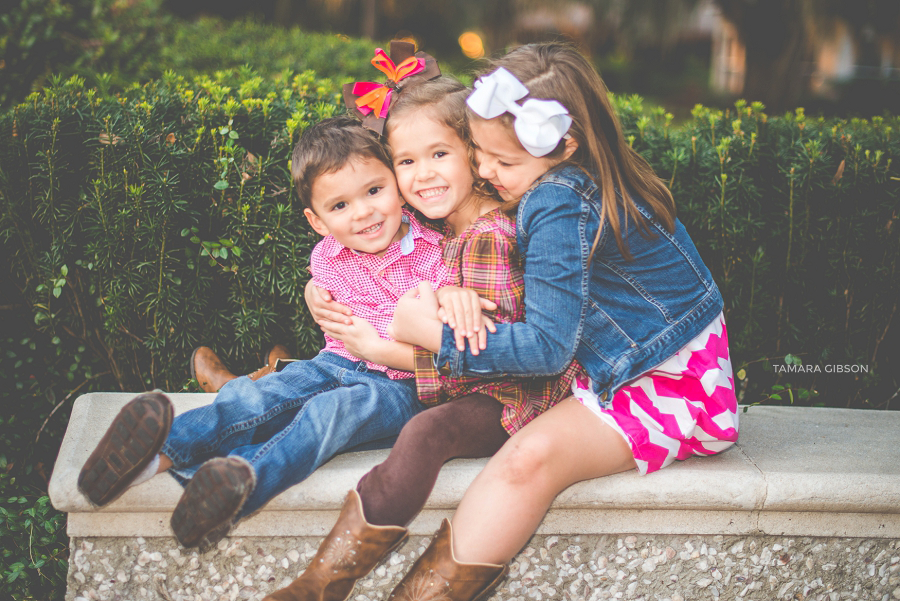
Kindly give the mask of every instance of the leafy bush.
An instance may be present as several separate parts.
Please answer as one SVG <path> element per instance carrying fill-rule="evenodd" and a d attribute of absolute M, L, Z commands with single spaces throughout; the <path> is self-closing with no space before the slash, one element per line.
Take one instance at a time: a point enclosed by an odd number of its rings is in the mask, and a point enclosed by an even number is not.
<path fill-rule="evenodd" d="M 160 12 L 161 0 L 18 0 L 0 15 L 0 106 L 10 106 L 44 83 L 52 73 L 78 74 L 96 79 L 100 85 L 124 85 L 136 80 L 157 75 L 154 58 L 164 41 L 164 34 L 170 30 L 171 19 Z"/>
<path fill-rule="evenodd" d="M 17 336 L 3 338 L 3 352 L 0 356 L 0 378 L 6 385 L 0 393 L 0 404 L 4 409 L 0 417 L 0 598 L 45 601 L 63 598 L 67 573 L 67 538 L 65 530 L 65 516 L 51 508 L 47 494 L 47 483 L 71 409 L 70 400 L 103 373 L 94 374 L 84 347 L 37 333 L 25 334 L 30 329 L 25 312 L 5 322 L 4 330 Z"/>
<path fill-rule="evenodd" d="M 177 19 L 160 12 L 160 0 L 63 0 L 52 2 L 45 0 L 20 0 L 19 5 L 0 17 L 3 29 L 0 33 L 0 106 L 11 106 L 45 85 L 52 73 L 67 78 L 75 74 L 104 92 L 121 90 L 132 84 L 161 78 L 166 71 L 173 70 L 186 78 L 249 65 L 265 78 L 284 71 L 301 72 L 311 69 L 327 77 L 350 77 L 358 80 L 372 78 L 372 42 L 335 34 L 306 32 L 296 27 L 288 29 L 249 20 L 233 22 L 212 18 L 202 18 L 192 22 Z"/>
<path fill-rule="evenodd" d="M 78 339 L 97 356 L 120 388 L 127 390 L 158 387 L 177 391 L 185 381 L 184 367 L 191 348 L 203 342 L 248 361 L 268 338 L 289 335 L 308 354 L 318 349 L 318 335 L 306 317 L 300 298 L 307 276 L 308 251 L 315 240 L 292 196 L 287 164 L 295 137 L 307 123 L 335 113 L 339 84 L 310 72 L 286 77 L 278 83 L 267 82 L 248 69 L 192 81 L 171 74 L 157 82 L 132 88 L 119 98 L 85 89 L 80 78 L 59 81 L 6 116 L 1 127 L 14 144 L 3 146 L 0 173 L 5 214 L 0 235 L 12 254 L 39 330 Z"/>
<path fill-rule="evenodd" d="M 672 190 L 682 219 L 725 296 L 731 348 L 741 398 L 751 403 L 763 399 L 854 407 L 887 408 L 899 389 L 900 333 L 895 318 L 900 290 L 900 237 L 896 223 L 900 209 L 900 165 L 893 163 L 900 150 L 900 117 L 847 120 L 808 118 L 802 108 L 781 117 L 769 117 L 760 103 L 737 102 L 734 110 L 720 111 L 697 106 L 690 121 L 677 128 L 671 127 L 672 117 L 659 108 L 644 112 L 640 97 L 629 97 L 617 103 L 634 147 L 650 161 Z M 814 401 L 811 390 L 822 394 Z"/>
<path fill-rule="evenodd" d="M 77 76 L 35 95 L 0 120 L 3 212 L 0 233 L 41 331 L 82 341 L 123 389 L 181 388 L 188 352 L 199 343 L 211 343 L 234 359 L 251 357 L 272 336 L 298 339 L 304 352 L 313 352 L 319 340 L 299 301 L 308 251 L 315 239 L 291 198 L 287 164 L 292 142 L 303 125 L 337 111 L 339 83 L 307 71 L 295 76 L 286 71 L 268 81 L 247 67 L 190 80 L 174 74 L 114 97 L 86 88 Z M 671 185 L 682 218 L 724 291 L 736 368 L 745 368 L 744 393 L 763 394 L 776 382 L 775 374 L 761 375 L 774 359 L 790 354 L 806 365 L 865 365 L 869 371 L 830 379 L 828 404 L 884 402 L 897 387 L 891 366 L 897 364 L 897 329 L 890 328 L 898 296 L 898 235 L 894 223 L 898 209 L 896 118 L 842 121 L 806 118 L 801 109 L 781 117 L 768 117 L 758 103 L 723 112 L 697 106 L 693 120 L 675 129 L 663 109 L 644 110 L 639 97 L 617 99 L 630 141 Z"/>
<path fill-rule="evenodd" d="M 232 69 L 248 65 L 265 77 L 287 70 L 297 72 L 312 70 L 324 77 L 347 77 L 356 80 L 369 80 L 378 74 L 371 65 L 374 47 L 373 42 L 335 34 L 307 32 L 296 27 L 288 29 L 259 23 L 251 20 L 228 22 L 211 18 L 203 18 L 193 22 L 175 22 L 165 44 L 160 50 L 157 65 L 160 76 L 167 69 L 187 77 Z"/>
<path fill-rule="evenodd" d="M 5 408 L 0 423 L 0 515 L 0 591 L 24 599 L 61 597 L 66 570 L 63 517 L 47 506 L 43 490 L 75 394 L 92 390 L 186 389 L 189 352 L 199 344 L 211 344 L 237 372 L 259 366 L 254 355 L 275 339 L 289 342 L 300 357 L 317 351 L 321 340 L 301 301 L 310 248 L 316 241 L 292 195 L 288 163 L 292 146 L 305 126 L 338 111 L 340 83 L 372 75 L 370 71 L 326 78 L 282 69 L 270 79 L 243 67 L 189 78 L 169 72 L 157 81 L 128 87 L 118 95 L 85 86 L 83 78 L 53 78 L 47 88 L 0 117 L 0 251 L 12 263 L 13 279 L 27 306 L 0 356 L 0 375 L 16 387 L 0 393 Z M 898 385 L 899 330 L 893 323 L 900 291 L 897 275 L 900 183 L 896 117 L 843 121 L 806 118 L 802 110 L 779 117 L 766 116 L 762 106 L 740 104 L 725 112 L 696 107 L 693 119 L 676 128 L 663 109 L 645 110 L 639 97 L 615 98 L 630 142 L 671 186 L 682 218 L 724 293 L 737 386 L 744 402 L 768 401 L 887 408 Z M 771 369 L 777 362 L 795 366 L 866 365 L 868 373 L 782 373 Z"/>

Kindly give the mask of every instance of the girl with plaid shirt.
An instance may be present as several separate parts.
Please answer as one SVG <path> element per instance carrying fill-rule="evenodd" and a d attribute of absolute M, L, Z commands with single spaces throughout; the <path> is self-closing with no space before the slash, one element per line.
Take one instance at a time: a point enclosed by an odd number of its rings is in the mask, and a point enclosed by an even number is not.
<path fill-rule="evenodd" d="M 443 463 L 452 458 L 475 458 L 492 456 L 510 436 L 548 408 L 570 395 L 572 382 L 581 369 L 574 361 L 561 376 L 497 380 L 439 375 L 430 352 L 418 347 L 415 351 L 417 389 L 421 403 L 434 407 L 417 415 L 404 427 L 388 458 L 361 479 L 355 491 L 350 491 L 338 521 L 302 576 L 266 600 L 291 601 L 311 598 L 346 599 L 356 580 L 364 575 L 406 537 L 406 526 L 425 504 Z M 443 220 L 442 257 L 449 270 L 449 284 L 436 292 L 449 324 L 472 343 L 484 345 L 485 329 L 493 329 L 493 323 L 524 321 L 524 272 L 516 247 L 513 203 L 501 203 L 474 172 L 474 158 L 465 119 L 465 100 L 470 90 L 451 78 L 440 78 L 405 89 L 391 106 L 386 133 L 400 190 L 405 200 L 429 220 Z M 312 309 L 328 336 L 342 341 L 350 354 L 379 363 L 380 357 L 370 354 L 371 326 L 359 318 L 320 309 L 312 292 Z M 481 325 L 471 323 L 484 307 L 486 318 Z"/>

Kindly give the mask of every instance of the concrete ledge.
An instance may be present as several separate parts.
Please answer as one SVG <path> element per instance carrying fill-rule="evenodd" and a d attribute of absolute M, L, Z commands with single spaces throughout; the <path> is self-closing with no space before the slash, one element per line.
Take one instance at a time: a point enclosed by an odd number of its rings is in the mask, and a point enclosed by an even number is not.
<path fill-rule="evenodd" d="M 741 442 L 718 456 L 684 461 L 644 478 L 633 472 L 576 484 L 560 494 L 539 530 L 539 534 L 635 533 L 645 534 L 776 535 L 843 537 L 900 538 L 900 451 L 897 446 L 900 412 L 784 407 L 755 407 L 741 416 Z M 183 489 L 171 477 L 161 476 L 130 490 L 110 506 L 95 511 L 77 491 L 77 472 L 119 410 L 134 394 L 94 393 L 77 398 L 50 485 L 50 498 L 55 508 L 69 513 L 68 530 L 71 537 L 171 537 L 167 520 Z M 353 488 L 360 477 L 388 454 L 386 450 L 339 455 L 304 482 L 281 494 L 257 514 L 237 525 L 234 537 L 274 536 L 322 536 L 330 529 L 348 489 Z M 442 517 L 449 516 L 486 460 L 455 460 L 445 466 L 426 508 L 411 526 L 413 534 L 432 534 Z M 171 394 L 177 413 L 211 402 L 213 394 Z"/>
<path fill-rule="evenodd" d="M 510 563 L 510 573 L 488 601 L 599 601 L 609 599 L 677 601 L 791 601 L 900 600 L 900 452 L 896 447 L 900 413 L 827 409 L 756 407 L 741 416 L 741 441 L 716 457 L 686 460 L 647 477 L 629 473 L 577 484 L 560 494 L 534 537 Z M 134 488 L 103 510 L 93 510 L 76 489 L 77 472 L 117 412 L 133 394 L 89 394 L 77 399 L 50 485 L 51 501 L 68 514 L 71 555 L 66 601 L 168 600 L 173 601 L 259 600 L 299 576 L 335 520 L 345 494 L 387 451 L 352 453 L 336 457 L 305 481 L 277 497 L 257 514 L 239 524 L 216 548 L 201 552 L 182 549 L 170 534 L 169 517 L 182 489 L 169 475 Z M 358 584 L 351 598 L 355 601 L 383 601 L 426 546 L 442 518 L 450 515 L 485 461 L 461 460 L 446 464 L 427 507 L 411 525 L 412 537 Z M 215 395 L 172 394 L 178 413 L 212 401 Z"/>

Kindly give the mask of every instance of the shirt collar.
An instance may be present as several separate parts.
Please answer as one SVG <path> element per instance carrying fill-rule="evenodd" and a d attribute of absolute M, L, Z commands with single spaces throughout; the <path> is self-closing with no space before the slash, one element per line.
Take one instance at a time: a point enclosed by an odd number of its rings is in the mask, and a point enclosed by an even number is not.
<path fill-rule="evenodd" d="M 429 238 L 427 232 L 432 231 L 426 229 L 416 220 L 411 218 L 409 212 L 404 209 L 401 218 L 402 222 L 409 226 L 406 233 L 399 242 L 401 255 L 408 255 L 415 250 L 415 238 Z M 325 244 L 324 248 L 326 256 L 334 258 L 345 249 L 358 256 L 364 256 L 368 254 L 341 245 L 333 236 L 327 236 L 323 241 Z M 436 235 L 440 238 L 440 233 Z"/>

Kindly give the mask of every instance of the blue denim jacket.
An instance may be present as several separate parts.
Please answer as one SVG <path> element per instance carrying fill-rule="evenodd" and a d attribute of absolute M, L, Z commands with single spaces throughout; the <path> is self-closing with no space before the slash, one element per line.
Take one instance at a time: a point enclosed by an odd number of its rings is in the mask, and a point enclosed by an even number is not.
<path fill-rule="evenodd" d="M 620 209 L 623 236 L 633 259 L 628 261 L 619 250 L 611 228 L 604 228 L 590 264 L 588 258 L 599 224 L 601 193 L 590 177 L 578 168 L 567 166 L 548 173 L 523 196 L 517 214 L 517 242 L 525 264 L 525 291 L 526 323 L 497 324 L 497 334 L 488 334 L 487 348 L 477 356 L 456 350 L 451 328 L 445 326 L 436 364 L 443 373 L 486 377 L 556 375 L 575 357 L 593 379 L 595 391 L 607 405 L 615 389 L 664 362 L 696 336 L 721 313 L 724 304 L 720 293 L 680 220 L 671 234 L 657 221 L 642 200 L 636 204 L 647 219 L 653 236 L 646 239 L 632 221 L 625 230 L 624 212 Z"/>

